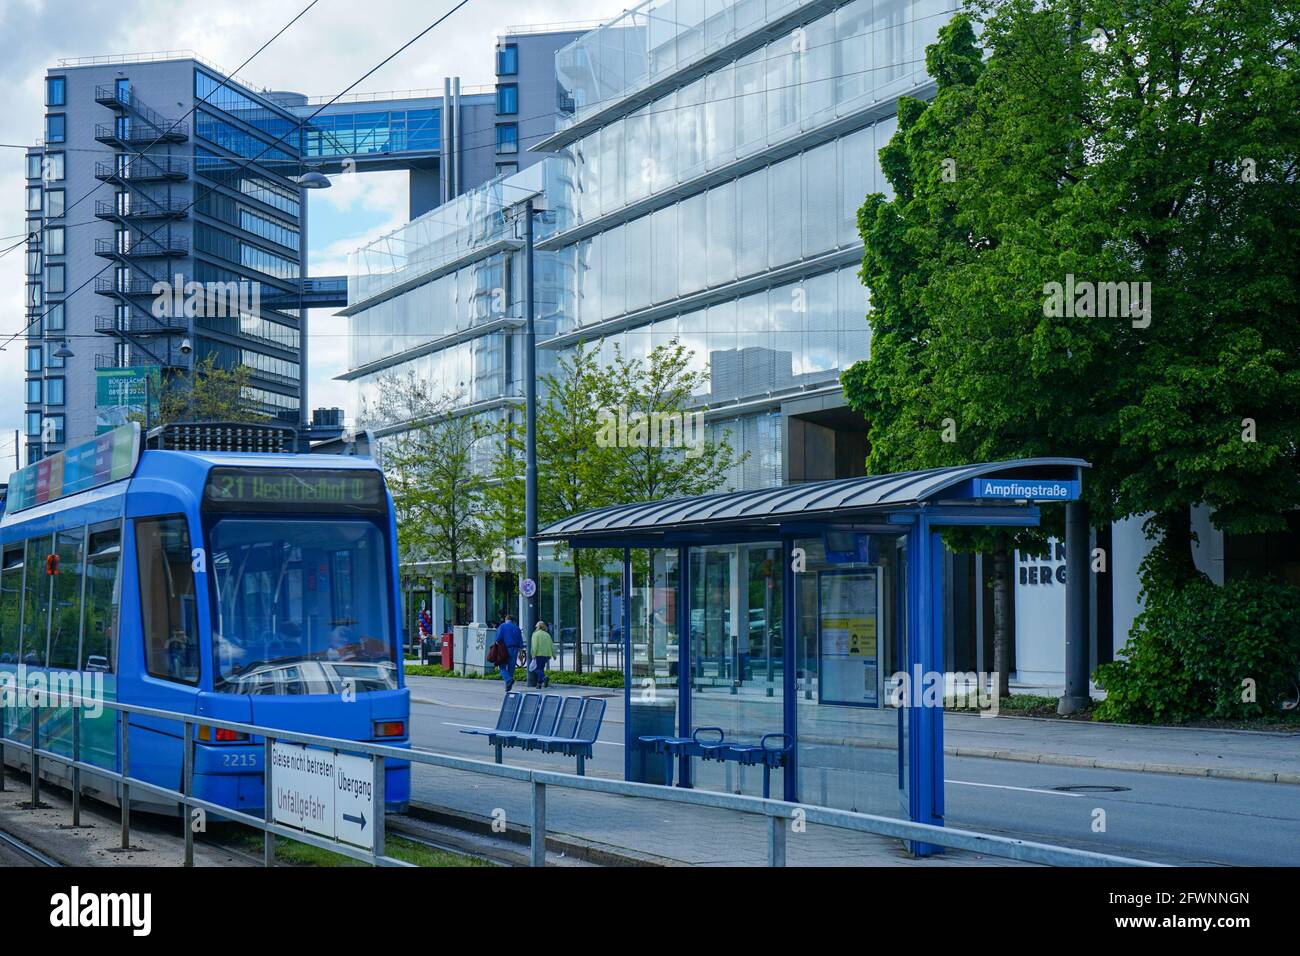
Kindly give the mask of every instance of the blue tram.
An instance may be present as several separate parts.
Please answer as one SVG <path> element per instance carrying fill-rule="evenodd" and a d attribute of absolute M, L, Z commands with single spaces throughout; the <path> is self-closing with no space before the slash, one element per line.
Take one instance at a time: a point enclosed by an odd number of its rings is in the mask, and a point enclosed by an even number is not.
<path fill-rule="evenodd" d="M 162 433 L 144 450 L 139 425 L 130 424 L 14 473 L 0 524 L 0 673 L 10 685 L 79 686 L 82 694 L 177 712 L 346 739 L 409 746 L 409 696 L 402 674 L 395 524 L 391 498 L 373 459 L 342 454 L 200 450 L 209 447 L 265 447 L 270 426 L 183 426 L 186 442 L 168 442 Z M 263 812 L 262 740 L 200 725 L 194 756 L 193 795 L 250 813 Z M 130 776 L 179 790 L 183 756 L 182 724 L 136 716 L 130 722 L 128 743 Z M 33 722 L 33 699 L 23 696 L 1 707 L 6 737 L 28 743 L 35 724 L 41 748 L 71 754 L 71 708 L 55 705 Z M 82 759 L 120 770 L 120 713 L 90 709 L 81 713 Z M 404 810 L 409 800 L 409 762 L 388 760 L 384 790 L 388 810 Z M 112 781 L 85 772 L 84 788 L 111 802 L 118 796 Z M 46 760 L 42 774 L 67 783 L 67 769 Z M 10 746 L 5 760 L 26 763 L 23 750 Z M 135 792 L 131 805 L 152 803 Z"/>

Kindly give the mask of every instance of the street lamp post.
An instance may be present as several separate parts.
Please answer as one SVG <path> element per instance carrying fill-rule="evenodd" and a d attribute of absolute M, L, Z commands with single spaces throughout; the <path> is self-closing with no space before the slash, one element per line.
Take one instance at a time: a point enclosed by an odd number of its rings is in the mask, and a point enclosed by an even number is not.
<path fill-rule="evenodd" d="M 305 263 L 300 260 L 299 291 L 299 404 L 300 441 L 305 439 L 310 423 L 310 417 L 308 407 L 308 323 L 305 305 Z M 327 189 L 332 185 L 329 179 L 317 170 L 313 169 L 302 172 L 298 177 L 289 177 L 303 190 Z M 299 224 L 305 234 L 305 222 L 307 207 L 305 194 L 300 205 Z M 303 248 L 301 239 L 298 247 Z M 305 168 L 300 161 L 300 169 Z"/>

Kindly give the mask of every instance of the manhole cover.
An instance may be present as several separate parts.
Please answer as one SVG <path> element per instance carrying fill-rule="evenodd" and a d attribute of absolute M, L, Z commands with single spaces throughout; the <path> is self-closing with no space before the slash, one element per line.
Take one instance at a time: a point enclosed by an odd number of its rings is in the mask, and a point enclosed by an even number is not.
<path fill-rule="evenodd" d="M 1061 792 L 1080 793 L 1114 793 L 1127 791 L 1131 788 L 1121 786 L 1101 785 L 1074 785 L 1070 786 L 1059 786 L 1051 789 Z"/>

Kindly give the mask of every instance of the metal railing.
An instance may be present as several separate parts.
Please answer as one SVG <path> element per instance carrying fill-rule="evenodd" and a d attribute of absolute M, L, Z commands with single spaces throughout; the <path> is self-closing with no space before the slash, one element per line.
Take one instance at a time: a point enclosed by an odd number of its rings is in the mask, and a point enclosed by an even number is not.
<path fill-rule="evenodd" d="M 303 733 L 64 694 L 54 706 L 70 707 L 72 719 L 71 756 L 40 748 L 41 707 L 31 707 L 31 741 L 26 743 L 8 736 L 6 707 L 0 707 L 0 789 L 4 788 L 5 747 L 12 744 L 28 754 L 32 808 L 39 807 L 40 761 L 54 762 L 70 768 L 72 778 L 72 826 L 80 826 L 81 773 L 90 772 L 119 784 L 121 847 L 130 849 L 130 802 L 132 789 L 175 802 L 181 809 L 185 866 L 193 866 L 194 831 L 189 810 L 197 809 L 259 829 L 264 834 L 263 866 L 274 866 L 275 837 L 285 837 L 376 866 L 414 866 L 385 854 L 385 763 L 384 758 L 529 783 L 531 792 L 530 866 L 545 866 L 547 787 L 640 798 L 761 816 L 766 822 L 768 866 L 785 866 L 788 820 L 951 848 L 1041 865 L 1104 867 L 1161 867 L 1165 864 L 874 815 L 723 792 L 688 789 L 530 769 L 407 748 Z M 375 817 L 372 851 L 340 843 L 274 822 L 270 755 L 276 742 L 294 743 L 332 752 L 372 757 Z M 264 814 L 260 817 L 193 796 L 194 748 L 199 725 L 262 738 Z M 130 776 L 129 753 L 131 714 L 182 723 L 183 762 L 180 791 Z M 118 738 L 121 770 L 117 772 L 81 759 L 81 710 L 80 703 L 122 713 Z"/>

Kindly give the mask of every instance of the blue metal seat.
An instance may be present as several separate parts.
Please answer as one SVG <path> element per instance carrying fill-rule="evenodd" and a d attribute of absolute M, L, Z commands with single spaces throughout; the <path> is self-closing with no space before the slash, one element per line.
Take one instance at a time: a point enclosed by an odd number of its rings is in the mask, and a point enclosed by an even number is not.
<path fill-rule="evenodd" d="M 460 733 L 475 735 L 490 735 L 513 730 L 519 713 L 521 693 L 515 692 L 505 693 L 495 728 L 478 728 L 462 729 Z"/>
<path fill-rule="evenodd" d="M 525 693 L 520 704 L 518 716 L 513 728 L 505 731 L 493 731 L 488 734 L 489 742 L 495 749 L 495 762 L 502 763 L 502 747 L 511 733 L 533 733 L 537 723 L 541 702 L 541 695 L 536 693 Z"/>
<path fill-rule="evenodd" d="M 793 741 L 789 734 L 781 733 L 770 733 L 763 736 L 758 745 L 729 745 L 727 749 L 731 751 L 731 755 L 716 759 L 733 759 L 744 765 L 763 765 L 763 798 L 770 798 L 770 774 L 772 769 L 785 767 L 788 756 L 793 746 Z M 780 740 L 779 746 L 769 746 L 769 740 Z"/>
<path fill-rule="evenodd" d="M 603 698 L 588 697 L 584 702 L 576 733 L 568 738 L 557 736 L 541 738 L 540 742 L 543 752 L 550 753 L 558 752 L 577 758 L 577 773 L 582 776 L 585 771 L 585 760 L 593 757 L 593 747 L 598 735 L 607 704 Z"/>
<path fill-rule="evenodd" d="M 559 695 L 547 695 L 543 698 L 534 729 L 530 732 L 517 731 L 504 735 L 503 741 L 507 746 L 528 748 L 528 743 L 538 738 L 551 736 L 557 733 L 557 720 L 561 711 L 561 705 L 565 699 Z"/>

